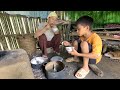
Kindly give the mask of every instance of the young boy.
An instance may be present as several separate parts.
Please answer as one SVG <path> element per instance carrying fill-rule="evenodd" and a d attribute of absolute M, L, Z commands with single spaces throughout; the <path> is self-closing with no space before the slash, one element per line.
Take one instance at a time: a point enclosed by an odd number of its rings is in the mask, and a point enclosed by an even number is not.
<path fill-rule="evenodd" d="M 71 52 L 70 53 L 71 55 L 75 55 L 74 56 L 73 58 L 69 58 L 65 61 L 68 62 L 72 62 L 74 61 L 79 62 L 78 58 L 76 57 L 83 57 L 83 66 L 80 70 L 76 71 L 78 72 L 74 75 L 79 79 L 85 78 L 87 74 L 88 74 L 90 70 L 88 64 L 98 64 L 96 63 L 100 62 L 102 55 L 101 56 L 102 48 L 102 41 L 100 37 L 95 33 L 91 31 L 93 22 L 93 19 L 91 17 L 87 16 L 83 16 L 81 17 L 76 21 L 77 31 L 78 35 L 80 36 L 79 40 L 75 40 L 73 43 L 73 46 L 76 48 Z M 62 43 L 66 46 L 70 45 L 71 44 L 67 41 L 65 41 Z"/>

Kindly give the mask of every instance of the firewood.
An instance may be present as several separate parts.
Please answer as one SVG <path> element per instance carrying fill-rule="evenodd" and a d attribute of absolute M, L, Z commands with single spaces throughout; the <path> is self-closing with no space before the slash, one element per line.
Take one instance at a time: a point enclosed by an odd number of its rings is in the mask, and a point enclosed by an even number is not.
<path fill-rule="evenodd" d="M 92 64 L 89 64 L 89 66 L 94 73 L 98 76 L 102 77 L 104 75 L 103 71 L 99 69 L 96 65 Z"/>

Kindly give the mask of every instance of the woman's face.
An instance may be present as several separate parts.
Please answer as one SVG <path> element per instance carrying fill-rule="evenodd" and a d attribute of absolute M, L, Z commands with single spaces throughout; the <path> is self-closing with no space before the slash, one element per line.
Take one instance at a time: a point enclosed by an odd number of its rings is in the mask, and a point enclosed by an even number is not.
<path fill-rule="evenodd" d="M 57 19 L 57 17 L 51 16 L 53 17 L 49 17 L 48 22 L 50 25 L 51 26 L 52 26 L 56 25 Z"/>

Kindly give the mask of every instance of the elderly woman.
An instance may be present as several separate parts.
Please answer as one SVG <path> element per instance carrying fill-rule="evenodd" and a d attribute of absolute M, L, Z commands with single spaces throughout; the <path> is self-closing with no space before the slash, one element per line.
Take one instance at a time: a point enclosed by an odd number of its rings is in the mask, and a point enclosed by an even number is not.
<path fill-rule="evenodd" d="M 34 38 L 37 38 L 39 42 L 40 47 L 42 51 L 43 57 L 48 58 L 47 52 L 47 48 L 52 47 L 55 53 L 60 54 L 59 45 L 60 45 L 61 37 L 60 33 L 56 25 L 62 23 L 64 23 L 64 21 L 60 20 L 62 21 L 59 20 L 58 22 L 58 17 L 56 13 L 55 12 L 51 12 L 48 16 L 48 18 L 47 16 L 48 21 L 44 23 L 40 23 L 39 27 L 34 36 L 36 37 Z"/>

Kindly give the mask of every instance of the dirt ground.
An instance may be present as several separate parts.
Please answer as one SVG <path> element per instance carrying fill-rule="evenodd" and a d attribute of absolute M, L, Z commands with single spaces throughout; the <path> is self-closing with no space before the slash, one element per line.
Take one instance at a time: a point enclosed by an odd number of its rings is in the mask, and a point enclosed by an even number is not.
<path fill-rule="evenodd" d="M 100 63 L 97 64 L 98 67 L 104 72 L 104 76 L 102 77 L 98 77 L 94 72 L 90 71 L 90 72 L 86 77 L 85 79 L 120 79 L 120 70 L 119 72 L 120 68 L 120 63 L 115 61 L 113 61 L 108 58 L 104 56 L 103 57 Z M 78 69 L 81 67 L 82 63 L 81 64 L 77 63 L 66 63 L 65 61 L 66 66 L 67 64 L 69 68 L 68 68 L 67 72 L 71 73 L 67 75 L 66 74 L 66 79 L 76 79 L 74 76 L 74 74 L 77 70 Z"/>
<path fill-rule="evenodd" d="M 115 61 L 110 59 L 110 58 L 103 56 L 101 62 L 100 62 L 96 65 L 104 72 L 104 76 L 102 77 L 98 77 L 94 72 L 90 71 L 90 72 L 86 77 L 85 79 L 120 79 L 120 70 L 119 72 L 120 68 L 120 62 Z M 80 63 L 72 63 L 74 62 L 70 63 L 65 62 L 65 58 L 69 57 L 70 55 L 63 53 L 62 52 L 60 56 L 64 58 L 63 63 L 64 63 L 66 67 L 65 70 L 65 76 L 61 77 L 63 78 L 60 77 L 60 79 L 77 79 L 74 75 L 77 70 L 82 66 L 82 62 Z M 53 54 L 52 56 L 54 56 Z"/>
<path fill-rule="evenodd" d="M 120 70 L 119 72 L 120 68 L 120 62 L 114 61 L 109 58 L 108 58 L 104 56 L 103 55 L 101 62 L 100 62 L 96 65 L 104 72 L 104 76 L 102 77 L 97 76 L 94 72 L 90 71 L 90 72 L 86 77 L 85 79 L 120 79 Z M 54 79 L 77 79 L 74 75 L 77 70 L 82 66 L 82 62 L 80 63 L 74 63 L 76 62 L 69 63 L 65 62 L 65 59 L 68 57 L 70 57 L 69 53 L 68 55 L 67 52 L 63 51 L 65 52 L 60 54 L 62 55 L 59 56 L 63 57 L 64 61 L 63 59 L 63 62 L 65 65 L 66 66 L 64 70 L 64 74 L 57 78 Z M 56 54 L 49 54 L 49 56 L 50 58 L 54 56 L 56 56 Z"/>

